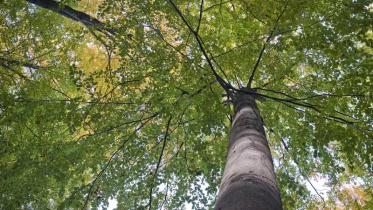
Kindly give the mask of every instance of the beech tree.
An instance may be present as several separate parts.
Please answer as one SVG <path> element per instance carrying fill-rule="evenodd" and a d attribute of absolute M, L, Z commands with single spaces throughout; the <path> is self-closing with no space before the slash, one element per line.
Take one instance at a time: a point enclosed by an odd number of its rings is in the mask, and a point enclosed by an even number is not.
<path fill-rule="evenodd" d="M 364 0 L 309 1 L 281 0 L 262 1 L 254 0 L 213 0 L 101 1 L 5 0 L 0 3 L 0 49 L 0 209 L 90 209 L 107 208 L 110 200 L 117 201 L 117 209 L 284 209 L 373 208 L 372 177 L 372 98 L 371 94 L 372 44 L 372 20 L 373 4 Z M 324 179 L 330 191 L 323 194 L 314 183 Z"/>

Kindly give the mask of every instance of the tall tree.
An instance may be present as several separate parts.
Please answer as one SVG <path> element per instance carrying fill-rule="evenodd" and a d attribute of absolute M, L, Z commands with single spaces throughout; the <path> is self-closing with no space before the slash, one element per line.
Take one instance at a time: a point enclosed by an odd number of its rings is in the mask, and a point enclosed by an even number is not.
<path fill-rule="evenodd" d="M 367 1 L 246 1 L 242 0 L 232 1 L 111 1 L 33 1 L 9 0 L 0 4 L 1 17 L 0 90 L 0 137 L 2 146 L 0 152 L 0 209 L 72 209 L 107 207 L 109 199 L 116 199 L 119 209 L 134 209 L 138 208 L 161 209 L 185 208 L 190 205 L 195 209 L 211 208 L 222 209 L 246 207 L 280 209 L 310 209 L 324 207 L 337 207 L 341 204 L 370 208 L 371 185 L 372 155 L 371 63 L 368 58 L 372 55 L 371 4 Z M 342 192 L 354 181 L 362 195 L 354 205 L 352 199 L 344 199 Z M 313 184 L 316 177 L 323 177 L 331 188 L 330 197 L 321 194 Z"/>

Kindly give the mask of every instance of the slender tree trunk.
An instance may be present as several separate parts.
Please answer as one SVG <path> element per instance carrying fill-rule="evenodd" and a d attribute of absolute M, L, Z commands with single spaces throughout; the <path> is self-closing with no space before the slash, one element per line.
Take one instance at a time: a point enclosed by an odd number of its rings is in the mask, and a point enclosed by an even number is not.
<path fill-rule="evenodd" d="M 255 98 L 251 95 L 239 91 L 234 97 L 233 101 L 235 114 L 233 119 L 229 145 L 227 161 L 215 208 L 217 210 L 231 210 L 235 209 L 240 210 L 252 209 L 257 210 L 282 210 L 280 194 L 276 184 L 273 162 L 263 126 L 263 122 L 256 104 Z"/>

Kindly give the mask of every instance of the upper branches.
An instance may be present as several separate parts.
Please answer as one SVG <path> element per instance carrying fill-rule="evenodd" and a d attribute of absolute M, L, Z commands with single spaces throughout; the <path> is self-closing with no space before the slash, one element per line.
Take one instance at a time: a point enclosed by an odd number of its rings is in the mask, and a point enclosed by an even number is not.
<path fill-rule="evenodd" d="M 267 46 L 271 40 L 278 25 L 280 20 L 284 13 L 287 7 L 288 3 L 288 1 L 287 1 L 284 6 L 284 7 L 281 12 L 278 16 L 273 27 L 268 36 L 265 42 L 262 47 L 256 62 L 254 66 L 250 76 L 249 79 L 247 86 L 249 88 L 251 88 L 254 77 L 257 69 L 261 60 L 265 50 Z"/>
<path fill-rule="evenodd" d="M 201 51 L 209 66 L 213 74 L 220 85 L 223 88 L 227 91 L 232 87 L 229 83 L 224 80 L 217 72 L 213 64 L 212 60 L 209 56 L 205 48 L 204 47 L 203 42 L 201 38 L 198 33 L 203 11 L 203 0 L 202 0 L 201 5 L 200 15 L 199 24 L 197 28 L 197 30 L 194 30 L 190 23 L 187 20 L 183 14 L 180 10 L 172 0 L 168 0 L 168 1 L 172 6 L 184 23 L 188 28 L 195 38 Z"/>

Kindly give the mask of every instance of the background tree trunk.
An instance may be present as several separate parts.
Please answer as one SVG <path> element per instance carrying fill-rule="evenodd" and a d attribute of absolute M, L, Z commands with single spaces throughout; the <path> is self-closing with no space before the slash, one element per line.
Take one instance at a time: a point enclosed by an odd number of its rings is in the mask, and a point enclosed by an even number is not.
<path fill-rule="evenodd" d="M 276 184 L 273 162 L 263 126 L 263 122 L 256 104 L 255 98 L 251 95 L 242 92 L 238 92 L 233 99 L 235 113 L 233 118 L 227 161 L 215 208 L 216 210 L 239 209 L 250 209 L 261 210 L 268 209 L 275 210 L 282 209 L 280 194 Z"/>

